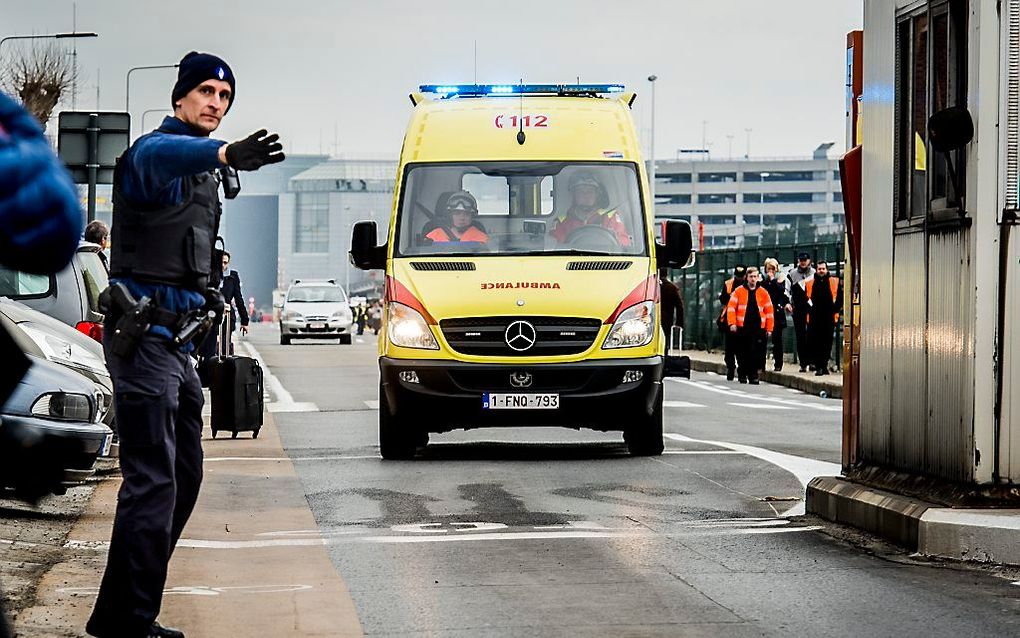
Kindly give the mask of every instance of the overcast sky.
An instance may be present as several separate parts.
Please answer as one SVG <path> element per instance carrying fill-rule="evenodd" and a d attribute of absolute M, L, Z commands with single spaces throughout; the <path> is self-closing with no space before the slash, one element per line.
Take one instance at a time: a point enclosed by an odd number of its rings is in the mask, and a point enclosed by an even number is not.
<path fill-rule="evenodd" d="M 862 0 L 519 0 L 496 2 L 481 0 L 243 0 L 155 2 L 135 0 L 77 0 L 77 30 L 100 32 L 100 38 L 80 41 L 78 108 L 95 109 L 97 76 L 103 110 L 124 110 L 125 74 L 133 66 L 173 63 L 191 49 L 215 53 L 227 59 L 238 79 L 237 101 L 216 136 L 235 140 L 262 126 L 279 131 L 291 152 L 317 152 L 396 157 L 411 107 L 406 95 L 420 83 L 474 82 L 474 49 L 476 40 L 478 82 L 574 82 L 622 82 L 639 94 L 633 114 L 646 144 L 649 135 L 651 95 L 647 75 L 657 74 L 655 146 L 658 158 L 674 157 L 678 148 L 701 147 L 704 121 L 714 157 L 744 154 L 750 128 L 751 156 L 804 156 L 825 140 L 844 148 L 844 90 L 845 34 L 862 24 Z M 73 0 L 0 0 L 0 35 L 71 30 Z M 159 70 L 132 73 L 131 102 L 136 123 L 145 109 L 168 107 L 174 72 Z M 150 113 L 146 123 L 153 129 L 158 117 Z"/>

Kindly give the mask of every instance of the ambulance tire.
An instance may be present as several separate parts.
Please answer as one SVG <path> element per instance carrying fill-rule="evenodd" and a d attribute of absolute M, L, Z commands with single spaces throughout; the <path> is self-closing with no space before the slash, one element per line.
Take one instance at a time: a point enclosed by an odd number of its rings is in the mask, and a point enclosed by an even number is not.
<path fill-rule="evenodd" d="M 657 456 L 662 454 L 664 449 L 663 432 L 663 399 L 661 392 L 651 416 L 643 418 L 636 427 L 624 432 L 624 439 L 632 456 Z"/>
<path fill-rule="evenodd" d="M 386 460 L 409 460 L 414 457 L 418 444 L 418 438 L 404 426 L 401 419 L 390 414 L 388 400 L 380 383 L 379 394 L 379 444 L 381 457 Z"/>

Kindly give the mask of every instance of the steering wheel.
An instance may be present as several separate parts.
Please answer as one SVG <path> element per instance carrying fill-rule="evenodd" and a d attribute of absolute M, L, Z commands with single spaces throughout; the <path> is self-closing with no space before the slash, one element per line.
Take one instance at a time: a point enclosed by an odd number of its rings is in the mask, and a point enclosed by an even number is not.
<path fill-rule="evenodd" d="M 620 242 L 614 232 L 601 226 L 591 225 L 586 225 L 573 230 L 567 237 L 565 243 L 571 247 L 580 250 L 587 250 L 608 252 L 620 248 Z"/>

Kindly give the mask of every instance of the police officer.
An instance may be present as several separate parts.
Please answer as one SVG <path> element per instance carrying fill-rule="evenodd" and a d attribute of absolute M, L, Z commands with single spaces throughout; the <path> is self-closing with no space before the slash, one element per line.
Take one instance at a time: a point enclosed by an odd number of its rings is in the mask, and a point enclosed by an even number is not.
<path fill-rule="evenodd" d="M 188 354 L 192 345 L 178 346 L 171 339 L 186 318 L 222 310 L 223 298 L 210 288 L 210 276 L 220 268 L 213 251 L 221 211 L 215 170 L 226 166 L 249 171 L 285 159 L 277 137 L 263 130 L 232 144 L 209 138 L 236 100 L 235 76 L 226 62 L 214 55 L 192 52 L 182 58 L 172 96 L 173 116 L 165 118 L 158 129 L 136 140 L 120 160 L 114 176 L 111 291 L 127 290 L 135 306 L 108 311 L 104 347 L 114 386 L 120 438 L 120 462 L 123 476 L 105 574 L 87 630 L 94 637 L 184 636 L 181 632 L 156 624 L 171 553 L 195 505 L 202 476 L 202 395 L 199 381 Z M 123 339 L 136 329 L 144 309 L 151 309 L 143 325 L 152 326 L 131 344 Z"/>

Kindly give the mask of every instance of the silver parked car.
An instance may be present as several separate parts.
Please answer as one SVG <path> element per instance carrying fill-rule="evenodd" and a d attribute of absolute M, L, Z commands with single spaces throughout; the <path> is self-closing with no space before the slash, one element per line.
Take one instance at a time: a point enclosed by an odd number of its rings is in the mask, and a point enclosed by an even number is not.
<path fill-rule="evenodd" d="M 297 280 L 290 286 L 281 309 L 280 332 L 280 344 L 289 345 L 292 339 L 301 338 L 339 338 L 341 343 L 351 344 L 354 326 L 353 313 L 346 293 L 334 280 L 314 281 L 305 281 Z"/>
<path fill-rule="evenodd" d="M 98 342 L 102 342 L 102 327 L 103 315 L 99 312 L 98 301 L 99 294 L 108 286 L 108 273 L 98 245 L 87 242 L 81 242 L 71 262 L 61 271 L 54 275 L 40 275 L 11 270 L 0 266 L 0 297 L 6 297 L 23 303 L 74 328 Z"/>

